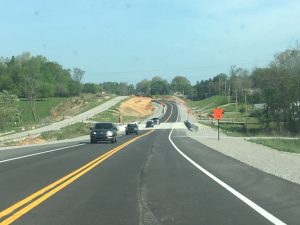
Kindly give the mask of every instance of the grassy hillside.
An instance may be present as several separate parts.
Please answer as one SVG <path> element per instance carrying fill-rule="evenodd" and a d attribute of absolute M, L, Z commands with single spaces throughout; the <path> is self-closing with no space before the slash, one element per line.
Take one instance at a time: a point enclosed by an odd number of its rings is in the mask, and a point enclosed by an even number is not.
<path fill-rule="evenodd" d="M 44 132 L 41 136 L 43 139 L 48 140 L 52 140 L 50 141 L 56 140 L 60 140 L 73 138 L 85 135 L 88 135 L 90 132 L 90 124 L 84 123 L 76 123 L 71 125 L 70 125 L 63 128 L 58 131 L 54 131 Z"/>
<path fill-rule="evenodd" d="M 20 118 L 19 122 L 8 124 L 4 131 L 12 131 L 10 130 L 20 131 L 23 126 L 26 130 L 32 127 L 38 127 L 46 125 L 50 123 L 60 121 L 67 117 L 73 116 L 79 114 L 97 106 L 111 99 L 111 96 L 104 97 L 93 94 L 87 94 L 77 97 L 72 97 L 68 98 L 56 97 L 44 99 L 36 101 L 36 121 L 34 121 L 30 107 L 29 102 L 25 99 L 21 99 L 15 104 L 20 114 Z"/>
<path fill-rule="evenodd" d="M 215 96 L 199 101 L 187 101 L 187 105 L 196 113 L 200 122 L 213 126 L 217 126 L 212 120 L 208 120 L 208 114 L 213 115 L 213 108 L 221 107 L 224 111 L 222 119 L 220 121 L 220 127 L 225 134 L 232 136 L 279 136 L 277 135 L 286 136 L 290 136 L 290 134 L 281 132 L 280 135 L 276 129 L 272 129 L 272 123 L 270 128 L 266 128 L 260 121 L 259 115 L 263 112 L 261 110 L 255 109 L 253 104 L 247 104 L 247 114 L 246 111 L 246 105 L 242 103 L 234 104 L 236 103 L 228 103 L 228 99 L 224 96 Z"/>
<path fill-rule="evenodd" d="M 51 114 L 50 112 L 52 108 L 65 101 L 66 101 L 67 98 L 50 98 L 39 101 L 36 101 L 36 111 L 37 123 L 40 123 L 42 119 L 43 119 L 50 116 Z M 25 99 L 21 99 L 21 100 L 17 102 L 17 107 L 21 114 L 21 124 L 24 125 L 29 124 L 33 124 L 33 117 L 29 106 L 29 102 Z"/>
<path fill-rule="evenodd" d="M 215 108 L 228 103 L 228 98 L 223 96 L 213 96 L 206 99 L 198 101 L 187 101 L 187 105 L 192 108 L 192 109 L 202 111 L 206 111 L 204 112 L 210 111 Z"/>
<path fill-rule="evenodd" d="M 213 115 L 213 108 L 221 107 L 224 111 L 222 120 L 220 120 L 220 128 L 226 133 L 233 136 L 258 135 L 262 132 L 262 128 L 257 117 L 253 116 L 252 112 L 254 111 L 254 105 L 247 104 L 248 112 L 246 115 L 246 108 L 245 104 L 241 103 L 236 104 L 234 103 L 228 103 L 228 98 L 224 96 L 215 96 L 199 101 L 188 101 L 187 104 L 190 107 L 197 113 L 198 119 L 205 120 L 207 119 L 208 114 Z M 245 123 L 247 117 L 247 130 Z M 210 123 L 209 120 L 205 122 Z M 214 126 L 213 124 L 210 125 Z"/>

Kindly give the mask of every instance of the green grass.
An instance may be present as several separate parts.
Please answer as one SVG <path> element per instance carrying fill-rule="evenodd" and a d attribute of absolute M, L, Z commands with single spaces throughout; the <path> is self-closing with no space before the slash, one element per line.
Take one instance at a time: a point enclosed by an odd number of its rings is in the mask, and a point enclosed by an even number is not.
<path fill-rule="evenodd" d="M 230 122 L 238 122 L 243 123 L 245 122 L 246 114 L 245 112 L 240 112 L 241 109 L 245 109 L 245 104 L 241 103 L 237 105 L 237 113 L 236 111 L 236 107 L 235 103 L 228 103 L 228 97 L 222 96 L 215 96 L 199 101 L 187 101 L 187 105 L 195 110 L 199 110 L 199 117 L 206 119 L 208 114 L 213 114 L 213 109 L 218 107 L 222 107 L 224 111 L 222 121 L 229 123 L 220 123 L 220 127 L 224 133 L 230 136 L 260 136 L 263 134 L 263 130 L 256 117 L 250 117 L 250 112 L 253 108 L 253 105 L 248 105 L 248 126 L 247 133 L 244 124 L 235 124 Z M 212 125 L 210 125 L 215 128 L 218 126 Z"/>
<path fill-rule="evenodd" d="M 249 140 L 255 143 L 264 145 L 280 151 L 290 152 L 295 153 L 300 153 L 300 139 L 261 139 L 251 139 Z"/>
<path fill-rule="evenodd" d="M 240 137 L 249 136 L 260 136 L 264 135 L 261 126 L 258 124 L 248 124 L 248 128 L 246 133 L 246 131 L 244 125 L 240 124 L 231 124 L 227 123 L 229 124 L 220 124 L 220 129 L 226 134 L 230 136 Z M 214 125 L 214 129 L 218 127 Z"/>
<path fill-rule="evenodd" d="M 106 111 L 96 115 L 96 116 L 92 118 L 93 121 L 104 122 L 109 122 L 118 123 L 119 121 L 119 115 L 116 110 L 110 109 L 112 110 L 106 110 Z M 133 116 L 123 116 L 123 119 L 124 123 L 127 123 L 138 120 L 140 118 Z"/>
<path fill-rule="evenodd" d="M 55 97 L 53 98 L 48 98 L 40 101 L 36 101 L 36 113 L 37 121 L 35 122 L 39 123 L 45 118 L 49 116 L 50 116 L 50 112 L 52 108 L 62 102 L 66 101 L 67 98 L 61 98 Z M 33 118 L 29 104 L 30 103 L 26 100 L 23 99 L 17 102 L 17 107 L 21 114 L 21 125 L 32 124 L 34 123 Z"/>
<path fill-rule="evenodd" d="M 228 101 L 227 97 L 221 96 L 213 96 L 206 99 L 199 101 L 187 101 L 187 106 L 192 108 L 196 108 L 205 111 L 210 110 L 212 109 L 228 103 Z"/>
<path fill-rule="evenodd" d="M 41 137 L 47 140 L 60 140 L 73 138 L 85 135 L 88 135 L 90 131 L 90 124 L 82 123 L 76 123 L 65 127 L 58 131 L 51 131 L 42 133 Z"/>
<path fill-rule="evenodd" d="M 96 115 L 92 118 L 92 120 L 100 122 L 110 122 L 117 123 L 119 122 L 119 118 L 118 109 L 121 104 L 124 100 L 107 110 Z"/>
<path fill-rule="evenodd" d="M 247 104 L 248 113 L 245 112 L 245 106 L 242 102 L 237 105 L 237 111 L 235 103 L 227 103 L 227 98 L 223 96 L 214 96 L 201 101 L 187 101 L 187 105 L 191 108 L 196 111 L 199 119 L 202 120 L 206 120 L 208 115 L 208 114 L 213 115 L 212 110 L 217 107 L 222 107 L 224 110 L 223 117 L 220 124 L 220 127 L 224 133 L 230 136 L 238 136 L 242 137 L 247 136 L 278 136 L 289 137 L 291 134 L 284 131 L 278 131 L 275 125 L 270 124 L 267 128 L 259 119 L 262 113 L 262 110 L 255 109 L 253 104 Z M 247 123 L 248 121 L 247 131 L 245 128 L 246 114 L 247 116 Z M 209 125 L 212 127 L 216 128 L 216 125 Z M 234 124 L 239 123 L 241 124 Z"/>
<path fill-rule="evenodd" d="M 98 101 L 98 99 L 95 95 L 91 95 L 91 93 L 89 96 L 85 97 L 86 104 L 82 107 L 81 107 L 79 112 L 76 115 L 87 111 L 98 106 L 99 105 L 104 103 L 110 100 L 111 100 L 111 95 L 110 98 L 104 99 L 103 99 L 100 101 Z"/>
<path fill-rule="evenodd" d="M 116 112 L 115 110 L 110 109 L 98 114 L 92 118 L 93 121 L 104 122 L 109 122 L 118 123 L 119 121 L 119 116 Z"/>
<path fill-rule="evenodd" d="M 234 103 L 229 103 L 231 104 L 227 104 L 227 105 L 222 107 L 226 114 L 227 111 L 228 112 L 234 112 L 235 114 L 236 110 L 236 104 Z M 239 114 L 239 110 L 246 107 L 245 106 L 244 104 L 237 104 L 237 111 Z"/>
<path fill-rule="evenodd" d="M 34 121 L 30 107 L 29 102 L 25 99 L 20 99 L 16 104 L 17 108 L 21 114 L 20 123 L 14 124 L 7 124 L 7 129 L 4 130 L 9 130 L 13 129 L 17 130 L 22 129 L 19 127 L 30 127 L 32 126 L 39 127 L 44 125 L 42 123 L 46 124 L 52 121 L 52 122 L 56 121 L 54 117 L 51 117 L 51 110 L 52 110 L 59 105 L 63 104 L 67 104 L 70 109 L 71 105 L 76 106 L 77 102 L 79 102 L 82 104 L 79 109 L 74 110 L 74 114 L 69 116 L 73 116 L 91 109 L 111 99 L 112 98 L 106 99 L 102 99 L 100 102 L 99 99 L 96 95 L 83 95 L 79 97 L 68 98 L 64 97 L 54 97 L 36 101 L 36 121 Z M 84 102 L 84 104 L 81 103 Z"/>

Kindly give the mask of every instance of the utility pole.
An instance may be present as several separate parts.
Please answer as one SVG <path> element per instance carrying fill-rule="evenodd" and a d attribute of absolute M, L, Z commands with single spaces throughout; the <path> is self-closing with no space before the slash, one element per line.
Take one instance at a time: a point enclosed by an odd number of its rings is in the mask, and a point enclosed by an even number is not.
<path fill-rule="evenodd" d="M 230 87 L 229 85 L 228 92 L 228 102 L 229 104 L 231 100 Z"/>
<path fill-rule="evenodd" d="M 297 107 L 298 111 L 298 120 L 300 116 L 300 76 L 298 76 L 298 100 L 297 104 L 298 108 Z"/>
<path fill-rule="evenodd" d="M 218 80 L 219 80 L 218 95 L 220 95 L 220 76 Z"/>
<path fill-rule="evenodd" d="M 237 90 L 235 90 L 235 99 L 236 113 L 236 118 L 237 116 Z"/>
<path fill-rule="evenodd" d="M 248 115 L 247 100 L 247 93 L 245 90 L 245 112 L 246 116 L 245 120 L 245 124 L 246 134 L 248 130 L 247 131 L 248 125 Z"/>

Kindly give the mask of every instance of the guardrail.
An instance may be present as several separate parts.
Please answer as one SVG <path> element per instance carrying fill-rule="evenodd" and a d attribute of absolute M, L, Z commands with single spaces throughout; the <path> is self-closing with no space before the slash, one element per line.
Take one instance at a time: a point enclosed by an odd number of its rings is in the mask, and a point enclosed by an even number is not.
<path fill-rule="evenodd" d="M 185 119 L 184 123 L 187 128 L 191 131 L 198 131 L 198 126 L 190 121 L 186 120 Z"/>

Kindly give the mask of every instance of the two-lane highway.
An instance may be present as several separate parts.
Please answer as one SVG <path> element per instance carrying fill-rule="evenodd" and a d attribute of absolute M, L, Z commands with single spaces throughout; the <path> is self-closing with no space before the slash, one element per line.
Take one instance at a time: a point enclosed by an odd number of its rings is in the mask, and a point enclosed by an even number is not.
<path fill-rule="evenodd" d="M 136 225 L 183 224 L 215 224 L 299 224 L 300 218 L 298 214 L 300 210 L 300 191 L 299 186 L 262 172 L 212 150 L 186 137 L 181 129 L 175 130 L 163 129 L 142 131 L 138 136 L 132 135 L 119 137 L 118 143 L 112 144 L 71 143 L 72 147 L 64 145 L 38 147 L 20 150 L 9 150 L 0 152 L 0 224 L 73 224 Z M 178 121 L 179 116 L 176 104 L 169 103 L 165 114 L 160 121 L 169 123 Z M 31 155 L 27 157 L 20 156 Z"/>

